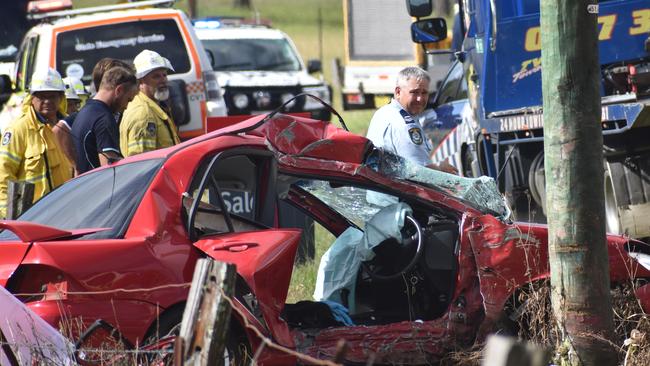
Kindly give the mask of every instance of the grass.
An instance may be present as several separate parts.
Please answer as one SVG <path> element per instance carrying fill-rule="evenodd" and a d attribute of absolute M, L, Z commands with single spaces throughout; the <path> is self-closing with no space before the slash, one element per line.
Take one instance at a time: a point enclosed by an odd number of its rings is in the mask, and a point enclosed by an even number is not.
<path fill-rule="evenodd" d="M 273 26 L 285 32 L 291 37 L 305 61 L 309 59 L 321 59 L 323 67 L 322 77 L 333 87 L 333 106 L 341 115 L 352 132 L 365 135 L 369 121 L 374 111 L 370 110 L 358 111 L 343 111 L 339 87 L 332 84 L 333 67 L 334 59 L 338 58 L 342 60 L 344 56 L 344 48 L 342 0 L 251 0 L 253 10 L 233 8 L 233 0 L 197 0 L 197 17 L 216 16 L 233 16 L 256 17 L 270 20 Z M 329 232 L 319 225 L 316 226 L 316 260 L 295 267 L 287 301 L 292 302 L 311 298 L 314 288 L 319 259 L 335 239 Z M 104 5 L 110 2 L 103 0 L 73 0 L 74 7 L 80 7 Z M 188 0 L 181 0 L 176 3 L 176 7 L 188 11 Z M 322 24 L 322 32 L 319 32 L 319 24 Z"/>

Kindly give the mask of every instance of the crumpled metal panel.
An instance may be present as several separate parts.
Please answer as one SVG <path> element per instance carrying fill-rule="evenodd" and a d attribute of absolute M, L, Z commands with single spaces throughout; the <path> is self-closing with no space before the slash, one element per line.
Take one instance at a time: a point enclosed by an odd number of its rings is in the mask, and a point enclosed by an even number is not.
<path fill-rule="evenodd" d="M 442 191 L 449 195 L 470 203 L 485 213 L 491 213 L 505 220 L 510 216 L 510 211 L 503 196 L 499 191 L 494 179 L 484 176 L 476 178 L 466 178 L 425 167 L 389 152 L 377 150 L 368 158 L 367 165 L 376 171 L 389 177 L 426 184 Z"/>
<path fill-rule="evenodd" d="M 452 338 L 449 333 L 446 319 L 439 319 L 434 321 L 420 322 L 412 322 L 408 321 L 386 325 L 330 328 L 318 331 L 311 334 L 294 332 L 297 350 L 314 357 L 322 359 L 331 359 L 336 355 L 338 342 L 341 339 L 345 340 L 349 349 L 346 355 L 346 362 L 364 363 L 373 356 L 375 364 L 425 364 L 438 361 L 441 356 L 447 351 L 452 344 Z"/>
<path fill-rule="evenodd" d="M 283 154 L 346 162 L 362 163 L 371 142 L 366 138 L 341 129 L 333 125 L 330 122 L 277 114 L 254 132 L 264 136 L 275 149 Z"/>
<path fill-rule="evenodd" d="M 273 229 L 251 232 L 226 234 L 200 240 L 193 245 L 216 260 L 235 264 L 238 272 L 246 281 L 257 298 L 263 315 L 276 341 L 285 346 L 293 346 L 293 341 L 289 334 L 288 326 L 280 317 L 287 295 L 295 256 L 300 239 L 301 231 L 294 229 Z"/>

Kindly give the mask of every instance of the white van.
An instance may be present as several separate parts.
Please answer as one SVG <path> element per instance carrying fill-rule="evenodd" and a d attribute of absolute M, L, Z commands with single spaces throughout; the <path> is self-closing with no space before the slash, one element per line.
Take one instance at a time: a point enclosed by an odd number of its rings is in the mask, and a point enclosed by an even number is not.
<path fill-rule="evenodd" d="M 12 81 L 14 86 L 12 95 L 0 114 L 0 129 L 16 118 L 30 82 L 30 78 L 35 69 L 48 67 L 55 68 L 63 77 L 73 76 L 81 79 L 86 86 L 90 86 L 93 67 L 102 58 L 109 57 L 132 63 L 133 58 L 144 49 L 153 50 L 170 60 L 175 70 L 169 77 L 173 118 L 180 131 L 180 138 L 186 139 L 207 133 L 207 117 L 226 116 L 226 107 L 214 73 L 201 43 L 196 36 L 191 23 L 181 10 L 154 8 L 150 6 L 170 6 L 175 0 L 151 0 L 131 3 L 70 10 L 64 9 L 52 12 L 52 5 L 47 7 L 48 13 L 35 13 L 33 18 L 41 18 L 42 22 L 28 31 L 18 52 Z M 71 8 L 71 1 L 55 0 L 66 8 Z M 42 7 L 49 1 L 38 1 L 32 8 Z M 9 77 L 3 76 L 4 85 Z"/>
<path fill-rule="evenodd" d="M 265 113 L 273 110 L 300 93 L 312 94 L 331 105 L 331 88 L 320 78 L 309 75 L 321 71 L 321 62 L 317 60 L 309 60 L 306 66 L 291 39 L 282 31 L 258 24 L 246 24 L 245 19 L 219 18 L 206 18 L 193 21 L 198 36 L 212 61 L 212 66 L 218 76 L 218 83 L 223 89 L 223 93 L 229 115 L 244 115 Z M 312 98 L 301 97 L 287 105 L 286 112 L 293 113 L 308 112 L 313 119 L 329 120 L 332 114 L 323 104 Z"/>

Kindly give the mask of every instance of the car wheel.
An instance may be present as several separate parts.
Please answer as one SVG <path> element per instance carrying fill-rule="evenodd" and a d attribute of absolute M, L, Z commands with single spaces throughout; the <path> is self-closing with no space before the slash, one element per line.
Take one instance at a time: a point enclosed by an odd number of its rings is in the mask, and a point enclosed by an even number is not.
<path fill-rule="evenodd" d="M 173 306 L 165 311 L 150 327 L 150 328 L 146 334 L 143 344 L 149 344 L 156 341 L 161 338 L 170 335 L 178 335 L 179 333 L 185 304 L 181 303 Z"/>
<path fill-rule="evenodd" d="M 226 341 L 226 346 L 224 350 L 224 354 L 223 365 L 243 366 L 251 364 L 253 357 L 250 345 L 243 329 L 237 320 L 233 319 L 230 324 Z"/>

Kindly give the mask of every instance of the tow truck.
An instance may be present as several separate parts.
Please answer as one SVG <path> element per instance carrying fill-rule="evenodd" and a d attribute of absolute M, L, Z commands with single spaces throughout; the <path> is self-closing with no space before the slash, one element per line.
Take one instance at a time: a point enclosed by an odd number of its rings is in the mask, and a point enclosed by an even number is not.
<path fill-rule="evenodd" d="M 542 89 L 541 84 L 541 47 L 539 2 L 512 0 L 480 0 L 472 2 L 458 1 L 464 45 L 456 55 L 462 67 L 467 90 L 464 108 L 458 108 L 454 118 L 458 125 L 434 152 L 434 160 L 454 157 L 461 171 L 471 175 L 488 175 L 497 179 L 501 191 L 506 194 L 518 219 L 545 222 Z M 592 8 L 598 13 L 602 119 L 606 214 L 608 231 L 637 238 L 650 238 L 650 138 L 650 10 L 647 0 L 607 0 Z M 432 28 L 434 19 L 419 19 L 431 14 L 431 1 L 408 0 L 407 5 L 410 14 L 418 19 L 411 26 L 412 40 L 417 43 L 426 43 L 439 37 L 443 30 Z M 445 101 L 433 104 L 433 108 L 440 108 Z M 458 78 L 448 77 L 451 82 L 458 82 Z M 463 109 L 469 113 L 461 115 Z"/>

